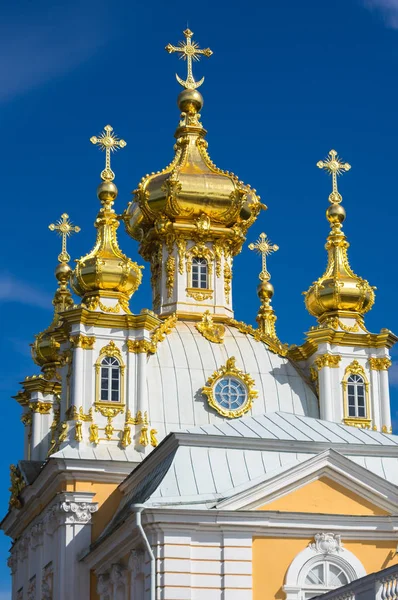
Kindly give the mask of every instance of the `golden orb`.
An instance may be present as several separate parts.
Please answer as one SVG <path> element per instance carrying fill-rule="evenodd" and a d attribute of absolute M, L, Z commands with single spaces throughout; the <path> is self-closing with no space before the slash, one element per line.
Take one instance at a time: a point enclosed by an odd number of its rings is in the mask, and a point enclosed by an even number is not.
<path fill-rule="evenodd" d="M 104 181 L 97 187 L 97 196 L 101 202 L 110 201 L 114 201 L 118 194 L 118 190 L 116 185 L 111 181 Z"/>
<path fill-rule="evenodd" d="M 331 224 L 339 223 L 343 223 L 346 217 L 346 212 L 342 205 L 338 204 L 333 204 L 328 207 L 328 208 L 326 212 L 326 216 L 328 220 Z"/>
<path fill-rule="evenodd" d="M 204 101 L 202 95 L 197 90 L 185 89 L 180 93 L 178 97 L 177 102 L 179 109 L 183 112 L 189 112 L 190 105 L 194 105 L 193 106 L 197 113 L 202 109 Z"/>
<path fill-rule="evenodd" d="M 258 285 L 257 289 L 257 293 L 261 301 L 272 298 L 274 294 L 274 288 L 272 284 L 268 281 L 263 281 Z"/>
<path fill-rule="evenodd" d="M 67 281 L 72 273 L 72 269 L 68 264 L 64 263 L 59 263 L 61 264 L 58 264 L 55 270 L 55 275 L 58 281 Z"/>

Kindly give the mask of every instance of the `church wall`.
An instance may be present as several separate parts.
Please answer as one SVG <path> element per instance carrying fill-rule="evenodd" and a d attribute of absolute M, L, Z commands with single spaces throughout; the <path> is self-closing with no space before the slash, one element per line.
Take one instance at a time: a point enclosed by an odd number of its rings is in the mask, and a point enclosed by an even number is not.
<path fill-rule="evenodd" d="M 253 600 L 273 599 L 278 600 L 285 600 L 285 593 L 282 588 L 288 568 L 294 559 L 301 551 L 305 550 L 314 538 L 272 537 L 253 537 Z M 345 541 L 343 536 L 343 547 L 353 553 L 363 564 L 368 574 L 398 563 L 398 559 L 395 553 L 396 549 L 396 541 L 365 540 L 351 541 Z"/>

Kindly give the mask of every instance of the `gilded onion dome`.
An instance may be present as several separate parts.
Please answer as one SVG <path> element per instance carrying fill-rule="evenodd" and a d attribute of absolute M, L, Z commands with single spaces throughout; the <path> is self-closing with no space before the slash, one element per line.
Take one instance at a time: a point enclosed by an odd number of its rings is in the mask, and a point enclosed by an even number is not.
<path fill-rule="evenodd" d="M 113 182 L 114 174 L 110 167 L 110 152 L 123 147 L 127 144 L 112 133 L 112 127 L 108 125 L 100 137 L 91 138 L 92 143 L 97 144 L 106 151 L 106 166 L 101 175 L 103 182 L 98 186 L 97 194 L 102 206 L 94 224 L 97 230 L 97 236 L 95 245 L 92 251 L 78 260 L 74 271 L 72 275 L 71 284 L 74 291 L 83 298 L 83 303 L 89 308 L 94 309 L 99 308 L 107 312 L 119 312 L 120 309 L 129 312 L 128 302 L 130 297 L 138 289 L 142 278 L 141 268 L 120 250 L 117 239 L 117 229 L 120 223 L 117 215 L 112 207 L 119 191 Z M 107 305 L 102 302 L 103 298 L 113 299 L 113 304 Z"/>
<path fill-rule="evenodd" d="M 375 298 L 374 288 L 368 282 L 354 273 L 349 264 L 347 253 L 349 244 L 342 230 L 342 225 L 347 214 L 341 204 L 342 198 L 337 188 L 337 176 L 351 168 L 348 163 L 342 163 L 335 151 L 331 149 L 327 160 L 316 163 L 318 167 L 326 170 L 332 175 L 333 189 L 329 197 L 331 204 L 325 213 L 332 229 L 325 247 L 328 253 L 328 261 L 325 273 L 315 282 L 305 294 L 305 301 L 306 307 L 310 314 L 316 317 L 321 325 L 341 326 L 341 318 L 354 318 L 356 323 L 363 326 L 363 315 L 372 308 Z"/>
<path fill-rule="evenodd" d="M 54 310 L 53 320 L 48 328 L 39 334 L 35 336 L 35 341 L 32 345 L 32 357 L 35 363 L 41 367 L 45 377 L 50 380 L 56 376 L 56 370 L 60 365 L 60 343 L 54 338 L 54 333 L 61 324 L 61 313 L 73 307 L 73 299 L 68 285 L 72 270 L 69 265 L 70 257 L 66 246 L 67 238 L 72 234 L 80 231 L 80 227 L 73 225 L 69 219 L 68 214 L 64 213 L 58 221 L 49 225 L 49 229 L 58 233 L 62 239 L 62 248 L 61 252 L 58 256 L 59 263 L 54 272 L 59 284 L 54 296 L 53 302 Z"/>
<path fill-rule="evenodd" d="M 177 79 L 185 88 L 178 97 L 178 105 L 181 112 L 181 120 L 176 131 L 175 156 L 171 163 L 161 171 L 144 176 L 134 193 L 134 199 L 129 205 L 124 216 L 127 232 L 135 239 L 141 242 L 140 252 L 145 258 L 149 258 L 152 240 L 177 231 L 184 235 L 194 232 L 201 226 L 219 237 L 228 237 L 231 241 L 231 248 L 234 253 L 239 251 L 248 228 L 257 217 L 261 209 L 265 208 L 255 190 L 245 184 L 234 174 L 220 169 L 212 162 L 207 150 L 206 131 L 202 125 L 200 111 L 203 105 L 203 98 L 196 88 L 204 81 L 195 82 L 192 75 L 192 58 L 197 58 L 197 54 L 212 55 L 210 49 L 200 50 L 195 42 L 191 42 L 192 32 L 186 29 L 185 34 L 187 41 L 176 47 L 169 44 L 165 49 L 169 52 L 181 52 L 188 63 L 188 77 L 186 81 Z"/>

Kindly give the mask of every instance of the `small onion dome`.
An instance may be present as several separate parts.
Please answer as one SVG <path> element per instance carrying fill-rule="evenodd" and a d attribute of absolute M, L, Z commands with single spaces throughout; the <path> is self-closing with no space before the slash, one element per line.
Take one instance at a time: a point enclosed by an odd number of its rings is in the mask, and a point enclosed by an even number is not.
<path fill-rule="evenodd" d="M 116 185 L 111 181 L 104 181 L 98 186 L 97 194 L 102 206 L 95 222 L 97 230 L 97 238 L 94 248 L 90 253 L 78 260 L 71 279 L 71 285 L 76 294 L 82 297 L 87 298 L 97 295 L 121 296 L 122 300 L 128 300 L 140 285 L 142 277 L 141 267 L 123 254 L 118 245 L 116 230 L 119 226 L 119 221 L 112 207 L 113 203 L 117 196 L 118 192 Z"/>
<path fill-rule="evenodd" d="M 347 251 L 349 244 L 341 229 L 346 215 L 344 208 L 339 204 L 331 204 L 325 213 L 331 226 L 331 231 L 325 247 L 328 253 L 328 264 L 325 272 L 310 288 L 305 294 L 305 305 L 310 314 L 318 318 L 320 324 L 329 317 L 338 316 L 355 318 L 366 313 L 372 308 L 375 298 L 374 288 L 365 280 L 355 274 L 352 270 L 348 260 Z"/>
<path fill-rule="evenodd" d="M 208 155 L 205 138 L 206 132 L 201 123 L 199 111 L 203 105 L 203 99 L 199 91 L 187 89 L 181 92 L 178 98 L 178 106 L 182 112 L 180 124 L 176 132 L 175 156 L 170 165 L 161 171 L 145 176 L 134 193 L 134 201 L 129 204 L 124 216 L 127 232 L 135 239 L 143 241 L 150 230 L 159 226 L 163 222 L 180 222 L 187 229 L 195 227 L 195 222 L 202 218 L 209 219 L 211 226 L 222 228 L 234 227 L 244 234 L 264 206 L 254 190 L 240 181 L 238 177 L 232 173 L 217 168 Z"/>

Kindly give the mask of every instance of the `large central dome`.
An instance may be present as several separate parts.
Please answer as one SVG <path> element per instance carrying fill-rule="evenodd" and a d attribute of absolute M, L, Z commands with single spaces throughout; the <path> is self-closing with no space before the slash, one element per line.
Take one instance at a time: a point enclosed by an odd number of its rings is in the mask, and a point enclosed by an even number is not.
<path fill-rule="evenodd" d="M 203 104 L 203 98 L 197 90 L 185 90 L 179 95 L 178 104 L 181 111 L 181 120 L 176 132 L 175 156 L 172 162 L 163 170 L 144 177 L 135 192 L 134 200 L 128 207 L 125 214 L 126 227 L 128 232 L 133 238 L 143 242 L 150 232 L 160 233 L 166 223 L 181 224 L 178 228 L 187 232 L 197 229 L 199 221 L 207 229 L 211 228 L 219 233 L 220 237 L 228 237 L 243 241 L 244 234 L 256 218 L 260 210 L 264 207 L 256 193 L 250 186 L 243 183 L 235 174 L 219 169 L 211 160 L 207 152 L 206 131 L 201 124 L 199 112 Z"/>

